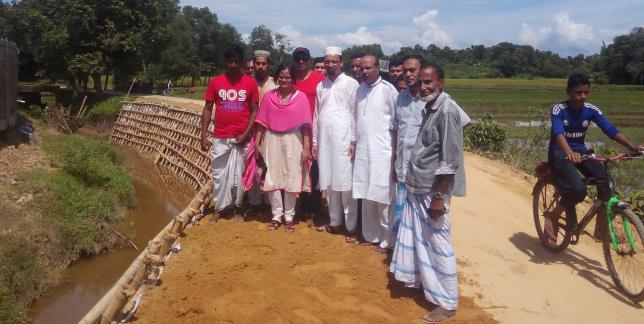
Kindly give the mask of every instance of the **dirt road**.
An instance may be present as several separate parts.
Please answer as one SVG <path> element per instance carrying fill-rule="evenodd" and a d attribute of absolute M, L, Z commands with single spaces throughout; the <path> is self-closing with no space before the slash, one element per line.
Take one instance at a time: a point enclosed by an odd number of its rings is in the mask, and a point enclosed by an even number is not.
<path fill-rule="evenodd" d="M 203 222 L 189 230 L 187 237 L 181 240 L 183 251 L 171 258 L 163 277 L 163 283 L 146 293 L 138 317 L 138 323 L 178 322 L 205 323 L 309 322 L 314 323 L 368 323 L 417 322 L 427 306 L 419 292 L 401 287 L 387 275 L 387 260 L 365 247 L 347 245 L 341 236 L 318 233 L 300 223 L 294 233 L 265 231 L 265 221 L 253 220 L 241 223 L 221 219 L 218 223 Z M 600 245 L 585 235 L 579 244 L 560 254 L 552 254 L 542 249 L 535 236 L 531 215 L 531 189 L 534 178 L 494 161 L 468 154 L 466 158 L 468 189 L 467 197 L 453 199 L 453 233 L 459 264 L 461 301 L 456 323 L 489 323 L 495 320 L 505 323 L 603 323 L 608 322 L 631 323 L 640 322 L 644 313 L 641 306 L 630 303 L 615 290 L 603 263 Z"/>

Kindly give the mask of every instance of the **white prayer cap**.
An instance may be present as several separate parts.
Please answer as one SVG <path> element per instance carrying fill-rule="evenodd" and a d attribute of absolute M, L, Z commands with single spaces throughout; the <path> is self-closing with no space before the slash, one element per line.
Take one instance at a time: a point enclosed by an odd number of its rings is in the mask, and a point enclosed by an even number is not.
<path fill-rule="evenodd" d="M 339 47 L 326 47 L 324 51 L 324 55 L 342 55 L 342 49 Z"/>
<path fill-rule="evenodd" d="M 270 57 L 270 53 L 269 51 L 261 50 L 255 50 L 254 52 L 254 56 L 257 57 Z"/>

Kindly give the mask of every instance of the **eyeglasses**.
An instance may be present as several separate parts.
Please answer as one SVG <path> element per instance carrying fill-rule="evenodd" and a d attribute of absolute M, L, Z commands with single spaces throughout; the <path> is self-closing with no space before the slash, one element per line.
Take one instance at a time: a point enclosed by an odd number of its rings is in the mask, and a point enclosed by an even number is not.
<path fill-rule="evenodd" d="M 305 62 L 309 60 L 309 58 L 305 56 L 296 56 L 298 57 L 294 57 L 294 62 Z"/>

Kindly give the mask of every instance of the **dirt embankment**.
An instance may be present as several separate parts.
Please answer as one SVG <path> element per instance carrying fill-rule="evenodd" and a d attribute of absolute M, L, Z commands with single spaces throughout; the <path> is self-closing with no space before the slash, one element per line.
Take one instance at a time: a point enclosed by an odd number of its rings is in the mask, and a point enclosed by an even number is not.
<path fill-rule="evenodd" d="M 418 322 L 428 306 L 419 291 L 403 288 L 388 276 L 386 259 L 373 253 L 370 248 L 345 244 L 342 236 L 318 233 L 300 224 L 292 235 L 283 231 L 267 232 L 265 221 L 254 220 L 243 223 L 222 220 L 217 223 L 203 222 L 189 230 L 187 237 L 181 240 L 183 251 L 171 257 L 163 276 L 163 283 L 146 294 L 136 320 L 141 323 L 254 323 L 258 322 L 367 323 Z M 494 161 L 467 153 L 466 160 L 468 187 L 468 197 L 453 199 L 453 235 L 459 263 L 461 302 L 456 322 L 482 323 L 498 321 L 505 323 L 600 323 L 609 322 L 632 323 L 641 322 L 642 307 L 629 302 L 616 291 L 605 269 L 600 245 L 587 236 L 577 245 L 560 254 L 551 254 L 543 249 L 536 238 L 531 217 L 531 189 L 534 181 L 532 177 Z"/>

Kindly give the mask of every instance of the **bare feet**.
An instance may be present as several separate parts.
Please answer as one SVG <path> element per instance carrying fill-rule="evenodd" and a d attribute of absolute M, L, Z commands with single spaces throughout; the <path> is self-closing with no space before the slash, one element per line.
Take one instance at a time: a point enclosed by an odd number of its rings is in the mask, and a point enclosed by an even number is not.
<path fill-rule="evenodd" d="M 233 220 L 239 222 L 243 222 L 245 217 L 245 213 L 243 212 L 241 208 L 236 207 L 235 210 L 234 217 L 233 215 Z"/>
<path fill-rule="evenodd" d="M 315 224 L 315 217 L 314 213 L 310 212 L 309 212 L 307 216 L 306 223 L 309 228 L 313 227 Z"/>
<path fill-rule="evenodd" d="M 214 222 L 217 223 L 221 216 L 220 212 L 216 211 L 215 211 L 212 216 L 207 220 L 210 222 Z"/>
<path fill-rule="evenodd" d="M 340 232 L 340 230 L 341 230 L 339 226 L 337 227 L 329 225 L 322 225 L 324 226 L 317 227 L 316 230 L 320 232 L 327 231 L 325 232 L 331 233 L 335 233 L 333 234 Z"/>
<path fill-rule="evenodd" d="M 359 241 L 359 238 L 357 234 L 351 233 L 345 237 L 345 242 L 348 243 L 355 243 Z"/>
<path fill-rule="evenodd" d="M 385 248 L 379 247 L 380 246 L 376 247 L 375 247 L 373 251 L 379 254 L 387 254 L 388 252 L 389 251 Z"/>

